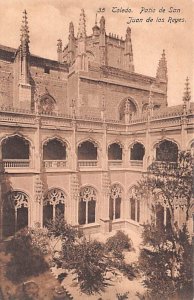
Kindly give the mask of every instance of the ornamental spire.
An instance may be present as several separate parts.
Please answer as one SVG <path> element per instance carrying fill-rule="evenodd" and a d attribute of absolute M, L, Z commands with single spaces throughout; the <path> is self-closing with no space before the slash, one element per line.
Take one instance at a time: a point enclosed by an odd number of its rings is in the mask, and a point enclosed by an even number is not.
<path fill-rule="evenodd" d="M 185 103 L 190 101 L 191 99 L 191 94 L 190 87 L 189 78 L 187 77 L 186 79 L 184 92 L 183 99 L 184 104 Z"/>
<path fill-rule="evenodd" d="M 78 39 L 83 38 L 87 37 L 86 36 L 86 18 L 84 9 L 81 9 L 80 17 L 79 21 L 78 34 Z"/>
<path fill-rule="evenodd" d="M 73 37 L 74 37 L 74 27 L 73 22 L 70 22 L 69 25 L 69 39 Z"/>
<path fill-rule="evenodd" d="M 25 55 L 29 52 L 29 41 L 30 43 L 29 36 L 29 31 L 28 22 L 27 13 L 25 9 L 23 12 L 23 13 L 21 29 L 20 32 L 21 30 L 21 35 L 20 39 L 21 43 L 21 48 L 24 56 Z"/>
<path fill-rule="evenodd" d="M 165 50 L 163 50 L 162 56 L 160 60 L 159 61 L 156 77 L 156 78 L 159 82 L 164 81 L 166 82 L 167 80 L 167 63 L 165 55 Z"/>

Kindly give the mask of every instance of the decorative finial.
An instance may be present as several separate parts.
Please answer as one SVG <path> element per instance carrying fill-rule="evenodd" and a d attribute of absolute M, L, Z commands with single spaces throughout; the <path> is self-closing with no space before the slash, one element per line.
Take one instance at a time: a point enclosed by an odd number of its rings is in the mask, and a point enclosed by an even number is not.
<path fill-rule="evenodd" d="M 97 14 L 96 12 L 95 21 L 95 26 L 97 26 Z"/>
<path fill-rule="evenodd" d="M 100 20 L 100 31 L 101 33 L 105 33 L 105 19 L 103 15 Z"/>
<path fill-rule="evenodd" d="M 162 56 L 160 60 L 159 61 L 156 77 L 157 80 L 160 81 L 167 81 L 167 63 L 165 54 L 165 50 L 163 50 Z"/>
<path fill-rule="evenodd" d="M 25 54 L 29 49 L 28 50 L 28 45 L 30 41 L 29 35 L 28 20 L 27 13 L 25 9 L 23 12 L 22 21 L 21 30 L 20 28 L 21 34 L 20 40 L 21 42 L 21 46 L 24 53 Z"/>
<path fill-rule="evenodd" d="M 184 103 L 189 102 L 191 99 L 191 94 L 190 87 L 189 78 L 187 77 L 186 79 L 184 92 L 183 99 Z"/>
<path fill-rule="evenodd" d="M 126 32 L 126 40 L 132 39 L 131 38 L 131 28 L 129 27 L 127 27 Z"/>
<path fill-rule="evenodd" d="M 81 9 L 80 17 L 79 21 L 78 34 L 78 39 L 83 38 L 87 37 L 86 36 L 86 18 L 84 9 Z"/>
<path fill-rule="evenodd" d="M 62 52 L 62 41 L 63 40 L 59 39 L 57 41 L 57 50 L 58 54 L 60 52 Z"/>
<path fill-rule="evenodd" d="M 74 27 L 73 22 L 70 22 L 69 25 L 69 37 L 74 37 Z"/>

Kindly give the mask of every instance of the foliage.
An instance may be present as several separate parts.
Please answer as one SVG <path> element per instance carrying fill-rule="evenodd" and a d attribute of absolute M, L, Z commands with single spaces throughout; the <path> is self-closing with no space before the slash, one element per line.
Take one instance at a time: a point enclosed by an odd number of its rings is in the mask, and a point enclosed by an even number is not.
<path fill-rule="evenodd" d="M 32 242 L 32 238 L 27 229 L 24 229 L 17 233 L 17 235 L 13 239 L 9 241 L 6 251 L 12 254 L 11 260 L 8 262 L 6 274 L 7 278 L 14 282 L 18 282 L 27 278 L 32 275 L 37 275 L 44 272 L 48 269 L 48 265 L 45 261 L 43 256 L 39 248 L 34 246 Z"/>
<path fill-rule="evenodd" d="M 128 296 L 129 292 L 127 292 L 123 293 L 122 294 L 120 293 L 116 294 L 118 300 L 124 300 L 128 299 Z"/>
<path fill-rule="evenodd" d="M 164 230 L 154 224 L 150 225 L 145 225 L 144 230 L 142 235 L 143 239 L 144 248 L 141 250 L 139 260 L 140 269 L 142 270 L 145 277 L 144 284 L 148 288 L 148 293 L 145 299 L 159 299 L 163 300 L 172 298 L 176 295 L 181 296 L 180 299 L 192 299 L 191 294 L 192 296 L 192 246 L 189 240 L 189 235 L 185 226 L 181 229 L 177 230 L 176 235 L 171 227 Z"/>
<path fill-rule="evenodd" d="M 183 152 L 179 152 L 178 161 L 176 162 L 153 162 L 148 169 L 148 173 L 142 177 L 142 178 L 138 183 L 136 190 L 137 190 L 137 197 L 140 197 L 141 199 L 148 198 L 152 198 L 153 202 L 157 200 L 159 194 L 161 193 L 164 199 L 164 203 L 168 206 L 171 218 L 171 223 L 172 229 L 176 231 L 174 224 L 174 213 L 176 208 L 186 208 L 186 220 L 188 220 L 190 206 L 190 202 L 192 197 L 192 157 L 190 152 L 186 151 L 181 151 Z"/>
<path fill-rule="evenodd" d="M 75 228 L 69 224 L 64 220 L 64 216 L 60 214 L 57 214 L 55 220 L 51 220 L 47 222 L 48 236 L 50 237 L 52 236 L 56 238 L 60 238 L 65 242 L 69 243 L 70 242 L 75 242 L 76 239 L 81 236 L 81 233 Z"/>
<path fill-rule="evenodd" d="M 79 283 L 82 291 L 88 294 L 92 294 L 96 292 L 103 291 L 105 287 L 109 285 L 110 278 L 107 276 L 108 272 L 112 272 L 113 270 L 111 267 L 110 261 L 107 255 L 105 249 L 104 244 L 97 241 L 88 241 L 84 238 L 76 243 L 63 243 L 63 252 L 62 256 L 63 262 L 63 267 L 68 269 L 72 271 L 76 276 Z"/>
<path fill-rule="evenodd" d="M 115 235 L 107 239 L 106 246 L 108 251 L 113 253 L 114 256 L 120 259 L 123 259 L 123 250 L 128 250 L 128 251 L 132 250 L 132 242 L 128 235 L 123 232 L 124 231 L 118 230 Z"/>
<path fill-rule="evenodd" d="M 28 228 L 28 234 L 30 235 L 31 239 L 32 246 L 40 250 L 40 252 L 44 255 L 45 255 L 51 252 L 49 242 L 48 232 L 47 228 L 41 228 L 39 223 L 38 223 L 32 228 Z"/>

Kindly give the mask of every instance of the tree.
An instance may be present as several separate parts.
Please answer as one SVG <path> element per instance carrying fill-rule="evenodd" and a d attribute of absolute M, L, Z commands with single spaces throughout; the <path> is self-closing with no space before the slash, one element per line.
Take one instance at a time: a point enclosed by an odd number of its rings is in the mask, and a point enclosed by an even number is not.
<path fill-rule="evenodd" d="M 192 163 L 192 157 L 190 152 L 186 151 L 179 152 L 178 162 L 154 162 L 149 166 L 148 171 L 137 184 L 136 189 L 137 193 L 137 197 L 140 197 L 141 199 L 145 199 L 145 197 L 152 199 L 153 209 L 158 199 L 158 195 L 161 194 L 163 198 L 164 204 L 169 208 L 171 226 L 173 231 L 176 232 L 177 228 L 175 221 L 175 210 L 185 208 L 185 220 L 187 223 L 189 216 L 189 211 L 191 206 L 192 192 L 192 174 L 193 170 Z"/>
<path fill-rule="evenodd" d="M 7 278 L 14 282 L 18 282 L 26 279 L 33 275 L 38 275 L 44 272 L 49 268 L 48 264 L 45 260 L 43 255 L 39 248 L 32 243 L 32 239 L 30 234 L 27 229 L 23 229 L 16 234 L 14 238 L 13 238 L 8 242 L 6 251 L 12 254 L 11 259 L 8 263 L 6 272 Z"/>
<path fill-rule="evenodd" d="M 109 285 L 110 277 L 107 276 L 109 272 L 113 272 L 113 268 L 111 266 L 111 262 L 106 252 L 104 244 L 99 242 L 95 240 L 91 241 L 84 238 L 76 243 L 63 243 L 62 263 L 62 267 L 72 271 L 73 274 L 76 274 L 76 278 L 79 284 L 82 291 L 87 294 L 93 294 L 97 292 L 102 291 Z"/>
<path fill-rule="evenodd" d="M 151 298 L 150 299 L 170 299 L 175 295 L 179 295 L 184 294 L 184 299 L 189 299 L 190 295 L 187 291 L 192 292 L 192 269 L 191 265 L 192 257 L 192 247 L 186 225 L 189 217 L 189 211 L 191 206 L 192 190 L 192 158 L 190 152 L 180 152 L 177 163 L 163 162 L 159 163 L 155 161 L 148 169 L 148 171 L 139 182 L 136 188 L 136 196 L 143 199 L 147 198 L 151 198 L 154 211 L 158 200 L 158 194 L 161 194 L 163 198 L 163 204 L 168 208 L 170 216 L 170 224 L 158 224 L 154 218 L 151 223 L 144 226 L 143 237 L 143 243 L 144 247 L 141 251 L 139 260 L 141 268 L 145 276 L 144 284 L 148 288 L 148 292 Z M 178 224 L 175 219 L 175 209 L 184 209 L 185 215 L 185 223 L 178 229 Z"/>

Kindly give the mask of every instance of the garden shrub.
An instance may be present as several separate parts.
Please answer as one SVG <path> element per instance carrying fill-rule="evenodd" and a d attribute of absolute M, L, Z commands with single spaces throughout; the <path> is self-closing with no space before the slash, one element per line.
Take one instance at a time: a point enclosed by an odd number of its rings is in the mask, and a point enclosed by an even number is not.
<path fill-rule="evenodd" d="M 7 265 L 6 275 L 8 279 L 14 282 L 19 282 L 22 280 L 24 280 L 30 276 L 34 275 L 38 275 L 44 272 L 48 269 L 48 265 L 44 258 L 43 254 L 41 252 L 37 247 L 32 244 L 32 239 L 27 229 L 24 229 L 17 233 L 17 235 L 11 240 L 10 240 L 7 246 L 7 252 L 11 253 L 12 256 L 10 261 Z"/>
<path fill-rule="evenodd" d="M 132 249 L 132 242 L 128 235 L 123 232 L 124 231 L 118 230 L 115 235 L 109 238 L 108 239 L 106 243 L 107 250 L 111 252 L 116 256 L 118 256 L 118 258 L 122 258 L 122 253 L 124 250 L 131 251 Z"/>

